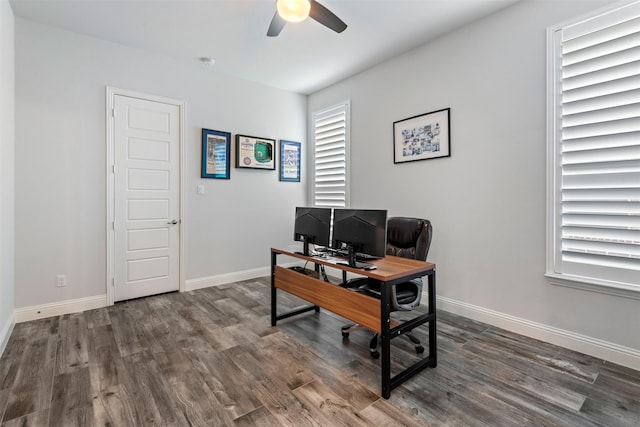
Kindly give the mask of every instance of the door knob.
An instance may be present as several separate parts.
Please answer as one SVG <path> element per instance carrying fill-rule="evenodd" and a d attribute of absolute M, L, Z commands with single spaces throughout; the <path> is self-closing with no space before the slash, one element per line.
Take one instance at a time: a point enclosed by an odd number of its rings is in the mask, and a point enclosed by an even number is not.
<path fill-rule="evenodd" d="M 167 222 L 167 224 L 174 225 L 178 223 L 178 221 L 174 219 L 174 220 Z"/>

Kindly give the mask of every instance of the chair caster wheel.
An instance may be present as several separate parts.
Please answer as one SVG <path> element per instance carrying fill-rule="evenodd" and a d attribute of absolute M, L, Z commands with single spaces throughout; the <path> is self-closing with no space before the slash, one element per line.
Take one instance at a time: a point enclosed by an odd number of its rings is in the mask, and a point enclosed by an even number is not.
<path fill-rule="evenodd" d="M 424 353 L 424 347 L 420 345 L 415 347 L 416 353 L 420 354 Z"/>
<path fill-rule="evenodd" d="M 342 332 L 342 337 L 345 338 L 349 338 L 349 332 Z"/>
<path fill-rule="evenodd" d="M 370 354 L 373 359 L 379 359 L 380 355 L 380 354 L 377 350 L 375 351 L 371 351 L 371 353 Z"/>

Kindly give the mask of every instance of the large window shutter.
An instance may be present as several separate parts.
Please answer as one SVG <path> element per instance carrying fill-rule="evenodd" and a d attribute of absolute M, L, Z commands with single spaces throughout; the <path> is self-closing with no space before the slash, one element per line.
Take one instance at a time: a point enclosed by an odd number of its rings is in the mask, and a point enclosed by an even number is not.
<path fill-rule="evenodd" d="M 640 1 L 570 26 L 556 30 L 554 35 L 555 65 L 555 106 L 554 125 L 555 178 L 555 242 L 554 273 L 581 278 L 602 284 L 640 291 Z"/>
<path fill-rule="evenodd" d="M 313 114 L 314 138 L 314 161 L 313 200 L 314 206 L 325 207 L 346 207 L 348 193 L 347 188 L 347 172 L 348 158 L 347 153 L 348 131 L 348 103 L 344 103 Z"/>

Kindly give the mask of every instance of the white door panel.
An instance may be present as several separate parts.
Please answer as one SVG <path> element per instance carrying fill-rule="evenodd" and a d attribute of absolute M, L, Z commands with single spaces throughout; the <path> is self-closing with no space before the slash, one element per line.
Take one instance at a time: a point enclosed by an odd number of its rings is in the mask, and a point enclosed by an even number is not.
<path fill-rule="evenodd" d="M 127 270 L 127 281 L 132 282 L 143 280 L 153 279 L 166 277 L 169 273 L 169 257 L 164 257 L 150 258 L 146 257 L 142 259 L 129 260 Z"/>
<path fill-rule="evenodd" d="M 125 219 L 130 221 L 153 220 L 158 220 L 163 219 L 169 221 L 171 210 L 171 205 L 169 200 L 147 199 L 134 199 L 128 201 L 125 214 L 126 215 Z"/>
<path fill-rule="evenodd" d="M 180 176 L 180 123 L 179 106 L 118 95 L 114 96 L 114 132 L 115 150 L 114 185 L 115 189 L 114 220 L 114 281 L 115 301 L 179 290 Z"/>
<path fill-rule="evenodd" d="M 138 169 L 131 168 L 128 171 L 128 190 L 169 190 L 170 178 L 170 171 L 164 170 Z"/>
<path fill-rule="evenodd" d="M 137 159 L 144 160 L 169 161 L 169 151 L 170 145 L 168 141 L 148 140 L 130 137 L 128 147 L 128 153 L 129 159 L 135 160 Z"/>
<path fill-rule="evenodd" d="M 169 234 L 167 228 L 152 229 L 148 228 L 147 229 L 137 230 L 129 230 L 128 235 L 128 240 L 127 251 L 134 251 L 154 249 L 161 249 L 168 248 L 169 242 Z"/>

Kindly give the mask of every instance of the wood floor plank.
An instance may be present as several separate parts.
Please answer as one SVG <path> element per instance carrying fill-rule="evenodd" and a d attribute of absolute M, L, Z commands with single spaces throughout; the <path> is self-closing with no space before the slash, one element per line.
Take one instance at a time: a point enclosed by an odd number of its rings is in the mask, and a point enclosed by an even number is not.
<path fill-rule="evenodd" d="M 127 392 L 135 402 L 136 416 L 139 425 L 148 425 L 152 424 L 161 425 L 165 424 L 172 425 L 183 425 L 188 424 L 181 412 L 176 410 L 175 402 L 172 398 L 171 388 L 150 353 L 142 352 L 122 358 L 129 374 L 129 379 L 123 384 Z"/>
<path fill-rule="evenodd" d="M 304 357 L 305 349 L 299 346 L 295 348 L 287 345 L 286 340 L 279 340 L 280 345 L 277 349 L 270 345 L 260 345 L 253 347 L 248 346 L 231 348 L 225 352 L 239 368 L 248 373 L 251 373 L 256 380 L 264 379 L 265 376 L 272 376 L 276 377 L 291 390 L 301 386 L 313 380 L 316 376 L 311 371 L 312 367 L 298 363 L 299 357 Z M 248 348 L 255 348 L 255 351 L 247 351 Z"/>
<path fill-rule="evenodd" d="M 84 312 L 86 319 L 87 328 L 91 329 L 104 326 L 111 324 L 111 320 L 107 310 L 101 309 L 95 309 Z"/>
<path fill-rule="evenodd" d="M 2 423 L 2 427 L 18 427 L 35 426 L 33 427 L 51 425 L 49 422 L 49 409 L 44 410 L 28 414 L 19 418 L 15 418 L 6 422 Z"/>
<path fill-rule="evenodd" d="M 324 427 L 325 425 L 315 418 L 308 408 L 294 396 L 293 391 L 289 389 L 276 378 L 270 376 L 261 380 L 254 382 L 252 386 L 252 391 L 257 398 L 277 421 L 276 426 Z"/>
<path fill-rule="evenodd" d="M 60 328 L 64 328 L 61 337 L 59 346 L 57 347 L 58 353 L 56 357 L 57 363 L 57 375 L 88 367 L 88 353 L 87 330 L 86 318 L 83 314 L 75 313 L 75 314 L 63 316 L 60 324 Z"/>
<path fill-rule="evenodd" d="M 588 419 L 605 426 L 640 426 L 640 411 L 638 408 L 640 405 L 640 399 L 636 396 L 629 396 L 625 398 L 619 397 L 612 399 L 603 400 L 591 398 L 587 398 L 586 402 L 581 409 L 581 413 Z"/>
<path fill-rule="evenodd" d="M 234 425 L 238 427 L 272 426 L 280 425 L 280 424 L 277 418 L 273 416 L 269 410 L 263 406 L 261 406 L 253 411 L 235 419 L 233 422 Z"/>
<path fill-rule="evenodd" d="M 95 425 L 105 426 L 109 425 L 116 426 L 129 426 L 133 427 L 142 425 L 137 422 L 136 413 L 136 409 L 137 403 L 122 384 L 118 384 L 105 389 L 101 390 L 98 395 L 94 395 L 94 405 L 93 403 Z"/>
<path fill-rule="evenodd" d="M 320 381 L 315 380 L 296 389 L 293 393 L 309 408 L 316 419 L 324 420 L 323 425 L 348 426 L 367 426 L 366 420 L 346 401 L 336 394 L 328 387 Z"/>
<path fill-rule="evenodd" d="M 212 352 L 208 354 L 203 354 L 200 352 L 189 352 L 188 355 L 192 360 L 209 389 L 213 392 L 217 400 L 232 419 L 239 417 L 254 410 L 262 405 L 250 388 L 248 389 L 246 385 L 252 381 L 253 377 L 247 374 L 237 367 L 227 355 L 223 352 Z"/>
<path fill-rule="evenodd" d="M 4 415 L 5 411 L 10 394 L 10 389 L 6 388 L 8 389 L 0 389 L 0 423 L 1 425 Z"/>
<path fill-rule="evenodd" d="M 91 390 L 89 367 L 83 367 L 69 372 L 56 375 L 53 387 L 53 395 L 51 400 L 50 417 L 50 425 L 65 427 L 94 425 L 92 398 L 93 394 Z"/>
<path fill-rule="evenodd" d="M 501 383 L 517 385 L 518 388 L 547 401 L 550 403 L 561 406 L 574 411 L 579 411 L 586 398 L 584 394 L 567 387 L 560 387 L 558 383 L 552 384 L 533 375 L 522 375 L 523 371 L 513 367 L 513 363 L 510 359 L 511 355 L 504 356 L 500 359 L 496 359 L 496 354 L 489 344 L 474 341 L 473 345 L 469 344 L 464 345 L 465 349 L 469 352 L 465 355 L 469 366 L 474 367 L 478 367 L 482 365 L 491 367 L 491 373 L 495 376 L 499 376 Z M 527 367 L 523 365 L 523 369 L 527 372 Z M 442 363 L 448 363 L 445 359 Z"/>
<path fill-rule="evenodd" d="M 123 305 L 117 305 L 112 307 L 108 308 L 111 320 L 112 330 L 121 356 L 125 357 L 139 352 L 143 350 L 143 346 L 140 344 L 139 339 L 138 325 L 127 311 L 127 306 Z"/>
<path fill-rule="evenodd" d="M 373 404 L 366 407 L 360 411 L 360 414 L 367 423 L 367 425 L 374 426 L 390 426 L 399 425 L 409 427 L 423 427 L 424 423 L 411 419 L 412 413 L 406 413 L 394 405 L 386 404 L 382 401 L 378 401 Z"/>
<path fill-rule="evenodd" d="M 57 343 L 56 338 L 39 338 L 28 342 L 23 351 L 7 403 L 3 419 L 5 421 L 20 417 L 49 408 L 51 401 L 51 384 L 53 383 L 55 370 L 54 359 L 50 358 Z"/>
<path fill-rule="evenodd" d="M 203 380 L 198 371 L 194 368 L 169 379 L 171 386 L 173 396 L 176 401 L 176 406 L 190 425 L 195 426 L 215 426 L 230 425 L 232 422 L 232 417 L 218 400 L 213 392 Z"/>

